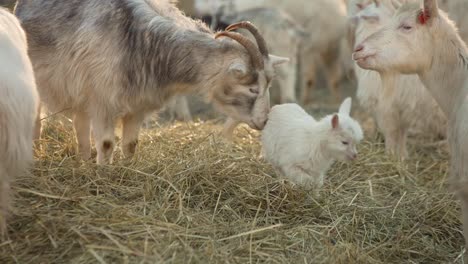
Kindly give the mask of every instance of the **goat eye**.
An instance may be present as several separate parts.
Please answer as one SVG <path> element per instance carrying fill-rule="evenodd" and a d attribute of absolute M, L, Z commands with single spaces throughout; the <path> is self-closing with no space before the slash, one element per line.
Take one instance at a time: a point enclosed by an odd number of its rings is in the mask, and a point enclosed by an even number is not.
<path fill-rule="evenodd" d="M 349 142 L 345 141 L 342 141 L 342 144 L 345 145 L 349 145 Z"/>
<path fill-rule="evenodd" d="M 406 31 L 408 31 L 412 29 L 412 26 L 404 24 L 400 26 L 400 28 Z"/>
<path fill-rule="evenodd" d="M 259 94 L 259 90 L 255 88 L 251 88 L 249 89 L 250 93 L 255 94 Z"/>

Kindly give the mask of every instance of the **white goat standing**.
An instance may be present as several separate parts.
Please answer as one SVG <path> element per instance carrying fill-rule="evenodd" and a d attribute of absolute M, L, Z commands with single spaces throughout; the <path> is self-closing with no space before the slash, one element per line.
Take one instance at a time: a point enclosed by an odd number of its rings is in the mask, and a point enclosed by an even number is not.
<path fill-rule="evenodd" d="M 396 76 L 395 87 L 388 87 L 388 91 L 383 89 L 380 77 L 377 72 L 362 69 L 356 63 L 355 70 L 358 81 L 357 98 L 365 110 L 372 115 L 379 129 L 385 137 L 385 143 L 387 152 L 401 158 L 407 157 L 407 151 L 406 142 L 408 131 L 413 129 L 421 134 L 429 134 L 432 138 L 445 137 L 446 133 L 447 120 L 444 114 L 431 95 L 424 86 L 417 75 L 400 75 Z M 390 1 L 375 0 L 374 2 L 358 12 L 356 16 L 357 20 L 356 34 L 355 39 L 359 43 L 373 33 L 379 30 L 386 23 L 390 20 L 396 9 Z"/>
<path fill-rule="evenodd" d="M 461 201 L 463 217 L 463 229 L 466 243 L 468 239 L 468 85 L 468 48 L 457 32 L 457 28 L 445 12 L 438 9 L 437 0 L 424 0 L 422 10 L 419 3 L 408 3 L 399 8 L 395 16 L 380 30 L 370 36 L 356 47 L 353 57 L 362 68 L 378 71 L 381 75 L 385 86 L 391 87 L 395 74 L 417 74 L 436 100 L 448 118 L 448 130 L 449 146 L 451 157 L 451 181 L 454 189 Z"/>
<path fill-rule="evenodd" d="M 10 184 L 13 179 L 22 174 L 27 172 L 28 166 L 33 162 L 33 135 L 34 125 L 38 103 L 38 96 L 35 83 L 33 69 L 27 53 L 27 43 L 25 34 L 21 28 L 19 21 L 5 9 L 0 8 L 0 124 L 0 238 L 6 231 L 6 219 L 10 204 Z"/>
<path fill-rule="evenodd" d="M 363 139 L 363 133 L 359 124 L 350 117 L 351 105 L 351 98 L 346 98 L 340 107 L 338 114 L 329 115 L 318 121 L 308 114 L 297 104 L 286 104 L 273 106 L 267 124 L 262 132 L 262 151 L 264 158 L 280 171 L 283 176 L 296 184 L 309 188 L 321 188 L 326 173 L 335 160 L 344 161 L 356 159 L 357 155 L 356 145 Z"/>

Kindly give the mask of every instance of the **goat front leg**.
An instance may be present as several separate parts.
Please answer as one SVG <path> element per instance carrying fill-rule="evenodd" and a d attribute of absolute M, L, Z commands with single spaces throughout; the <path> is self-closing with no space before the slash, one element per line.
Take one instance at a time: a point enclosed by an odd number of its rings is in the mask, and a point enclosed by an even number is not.
<path fill-rule="evenodd" d="M 232 141 L 235 128 L 240 124 L 240 122 L 231 118 L 228 118 L 225 123 L 223 127 L 222 136 L 229 141 Z"/>
<path fill-rule="evenodd" d="M 461 184 L 461 186 L 457 186 L 457 188 L 461 188 L 457 190 L 458 198 L 459 198 L 461 202 L 462 220 L 463 228 L 463 232 L 465 240 L 465 255 L 464 257 L 465 263 L 468 263 L 468 211 L 468 183 L 463 183 L 465 184 Z"/>
<path fill-rule="evenodd" d="M 399 128 L 398 135 L 398 154 L 400 159 L 403 160 L 407 158 L 408 157 L 407 144 L 407 130 L 408 130 L 406 126 L 402 126 Z"/>
<path fill-rule="evenodd" d="M 391 155 L 395 155 L 398 153 L 397 149 L 398 135 L 398 131 L 391 125 L 393 125 L 392 121 L 387 119 L 383 116 L 381 116 L 377 118 L 378 122 L 382 124 L 379 126 L 382 131 L 382 133 L 384 136 L 385 146 L 385 150 L 387 154 Z"/>
<path fill-rule="evenodd" d="M 400 127 L 401 127 L 398 115 L 395 111 L 393 111 L 389 106 L 380 104 L 376 110 L 376 119 L 379 128 L 380 128 L 385 139 L 385 147 L 386 153 L 392 156 L 399 158 L 400 151 L 399 151 L 402 140 L 400 140 Z"/>
<path fill-rule="evenodd" d="M 108 116 L 95 116 L 91 119 L 94 137 L 97 153 L 97 164 L 102 165 L 111 164 L 113 160 L 113 151 L 115 147 L 115 119 Z"/>
<path fill-rule="evenodd" d="M 324 185 L 323 184 L 323 176 L 321 175 L 311 175 L 303 168 L 297 165 L 290 165 L 292 166 L 285 167 L 281 169 L 284 174 L 285 178 L 289 179 L 291 181 L 296 184 L 304 187 L 308 189 L 314 189 L 319 188 Z"/>
<path fill-rule="evenodd" d="M 327 50 L 322 56 L 323 61 L 325 65 L 325 68 L 327 77 L 327 81 L 329 89 L 334 101 L 338 102 L 340 99 L 339 83 L 341 79 L 343 74 L 342 69 L 339 58 L 339 50 L 340 52 L 339 46 L 335 46 L 337 47 L 332 47 Z"/>
<path fill-rule="evenodd" d="M 35 141 L 40 139 L 42 126 L 41 121 L 41 105 L 39 102 L 38 107 L 38 109 L 37 110 L 35 123 L 34 130 L 33 140 Z"/>
<path fill-rule="evenodd" d="M 316 75 L 316 69 L 317 57 L 311 50 L 306 53 L 302 53 L 300 57 L 300 63 L 301 75 L 300 79 L 301 101 L 304 105 L 312 102 L 311 95 L 315 87 Z"/>
<path fill-rule="evenodd" d="M 175 100 L 175 119 L 180 121 L 184 121 L 187 122 L 192 120 L 192 116 L 190 110 L 187 98 L 186 96 L 178 96 Z"/>
<path fill-rule="evenodd" d="M 7 232 L 7 224 L 6 226 L 7 221 L 8 213 L 10 205 L 10 174 L 9 176 L 7 172 L 0 164 L 0 241 L 2 241 L 2 238 L 6 236 Z"/>
<path fill-rule="evenodd" d="M 129 114 L 125 116 L 122 120 L 122 126 L 123 124 L 122 133 L 122 151 L 126 159 L 134 155 L 136 148 L 138 144 L 138 138 L 141 126 L 142 126 L 145 116 L 143 113 L 139 113 L 135 114 Z"/>
<path fill-rule="evenodd" d="M 91 157 L 91 152 L 90 129 L 90 119 L 87 113 L 83 112 L 79 112 L 74 114 L 73 119 L 73 123 L 76 136 L 77 144 L 77 153 L 83 161 L 89 160 Z"/>

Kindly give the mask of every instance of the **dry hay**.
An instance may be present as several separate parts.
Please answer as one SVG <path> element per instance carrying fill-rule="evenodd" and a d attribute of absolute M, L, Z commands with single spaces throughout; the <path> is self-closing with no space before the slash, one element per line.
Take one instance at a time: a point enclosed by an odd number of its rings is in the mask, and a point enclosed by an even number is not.
<path fill-rule="evenodd" d="M 17 197 L 9 229 L 9 240 L 0 244 L 0 263 L 246 263 L 424 263 L 461 262 L 463 240 L 459 218 L 459 206 L 447 187 L 447 154 L 430 146 L 411 152 L 414 158 L 404 163 L 393 162 L 384 155 L 382 144 L 368 141 L 361 144 L 359 160 L 353 164 L 336 164 L 319 196 L 314 196 L 307 191 L 295 188 L 277 178 L 273 169 L 259 158 L 258 134 L 244 127 L 237 130 L 236 145 L 226 144 L 218 136 L 219 124 L 200 123 L 180 124 L 142 132 L 139 152 L 133 160 L 123 160 L 117 156 L 116 165 L 101 167 L 76 161 L 73 155 L 73 138 L 70 125 L 48 124 L 33 174 L 18 180 L 14 187 Z"/>

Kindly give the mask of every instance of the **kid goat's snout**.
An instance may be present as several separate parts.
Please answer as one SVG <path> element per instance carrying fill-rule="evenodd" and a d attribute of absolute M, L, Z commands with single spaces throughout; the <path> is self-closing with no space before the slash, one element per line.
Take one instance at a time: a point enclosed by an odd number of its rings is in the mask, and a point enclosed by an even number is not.
<path fill-rule="evenodd" d="M 354 52 L 359 52 L 363 50 L 364 49 L 364 45 L 363 44 L 359 44 L 359 45 L 355 47 Z"/>

